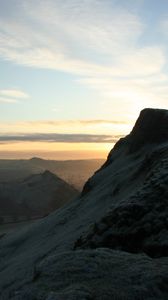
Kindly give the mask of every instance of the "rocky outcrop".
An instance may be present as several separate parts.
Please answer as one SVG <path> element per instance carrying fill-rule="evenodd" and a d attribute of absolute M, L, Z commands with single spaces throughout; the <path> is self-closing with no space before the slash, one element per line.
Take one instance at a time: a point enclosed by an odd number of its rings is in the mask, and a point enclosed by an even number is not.
<path fill-rule="evenodd" d="M 138 149 L 138 147 L 146 146 L 149 144 L 159 144 L 168 141 L 168 111 L 163 109 L 145 109 L 143 110 L 142 110 L 138 119 L 135 124 L 134 128 L 131 132 L 129 137 L 132 143 L 132 144 L 136 145 L 136 149 Z"/>
<path fill-rule="evenodd" d="M 16 290 L 13 296 L 12 300 L 26 299 L 37 299 L 54 300 L 100 300 L 104 299 L 109 300 L 115 299 L 128 300 L 137 299 L 135 300 L 145 299 L 167 299 L 168 288 L 167 283 L 168 278 L 167 269 L 168 265 L 164 258 L 159 260 L 153 260 L 148 257 L 141 255 L 133 255 L 123 252 L 106 249 L 102 249 L 80 251 L 72 252 L 74 251 L 65 252 L 58 255 L 56 254 L 45 259 L 39 264 L 32 275 L 32 282 L 28 284 L 21 290 Z"/>
<path fill-rule="evenodd" d="M 130 134 L 118 142 L 110 153 L 105 164 L 86 184 L 81 196 L 56 212 L 28 227 L 11 235 L 0 238 L 0 288 L 2 300 L 18 300 L 22 299 L 29 300 L 72 300 L 76 299 L 85 300 L 109 300 L 113 299 L 122 300 L 164 300 L 168 298 L 168 212 L 168 138 L 167 134 L 168 120 L 168 111 L 164 110 L 146 109 L 141 114 Z"/>
<path fill-rule="evenodd" d="M 91 228 L 88 233 L 80 237 L 79 239 L 75 244 L 75 248 L 92 248 L 105 247 L 122 250 L 134 253 L 145 253 L 152 257 L 168 256 L 168 241 L 167 237 L 168 231 L 168 149 L 165 148 L 149 153 L 145 156 L 138 169 L 136 169 L 132 179 L 134 182 L 134 178 L 141 178 L 140 184 L 135 191 L 132 189 L 131 193 L 111 207 L 101 220 L 91 226 Z M 116 186 L 111 195 L 113 196 L 119 197 L 122 186 Z"/>

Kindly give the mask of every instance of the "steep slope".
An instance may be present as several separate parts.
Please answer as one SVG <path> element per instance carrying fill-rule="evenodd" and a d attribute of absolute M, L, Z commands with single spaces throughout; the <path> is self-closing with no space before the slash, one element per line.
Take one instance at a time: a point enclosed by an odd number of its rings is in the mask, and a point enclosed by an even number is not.
<path fill-rule="evenodd" d="M 0 223 L 17 222 L 23 220 L 29 220 L 29 219 L 42 217 L 47 214 L 62 206 L 71 200 L 78 195 L 77 191 L 57 176 L 48 171 L 43 172 L 45 173 L 40 174 L 32 175 L 24 180 L 20 181 L 5 183 L 0 183 Z"/>
<path fill-rule="evenodd" d="M 119 300 L 168 299 L 168 247 L 167 223 L 168 217 L 168 130 L 168 110 L 145 109 L 140 115 L 131 133 L 115 145 L 103 167 L 87 182 L 81 196 L 58 211 L 15 234 L 6 236 L 0 240 L 0 283 L 1 299 L 6 300 L 10 299 L 17 300 L 21 299 L 38 300 L 42 299 L 49 300 L 99 299 L 108 300 L 115 299 Z"/>

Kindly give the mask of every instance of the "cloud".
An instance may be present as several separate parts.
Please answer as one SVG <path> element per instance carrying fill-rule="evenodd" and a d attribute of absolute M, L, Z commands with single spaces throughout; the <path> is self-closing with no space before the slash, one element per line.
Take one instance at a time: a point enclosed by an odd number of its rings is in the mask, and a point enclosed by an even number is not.
<path fill-rule="evenodd" d="M 119 120 L 94 119 L 91 120 L 42 120 L 30 121 L 10 122 L 12 123 L 6 122 L 0 122 L 0 127 L 9 127 L 7 126 L 16 127 L 14 126 L 22 127 L 37 126 L 39 127 L 44 126 L 71 126 L 75 125 L 74 126 L 78 125 L 87 126 L 94 125 L 92 126 L 100 125 L 104 125 L 108 124 L 113 125 L 120 125 L 129 124 L 129 121 Z"/>
<path fill-rule="evenodd" d="M 4 143 L 19 142 L 45 142 L 54 143 L 52 142 L 61 143 L 114 143 L 122 136 L 118 135 L 113 136 L 109 135 L 104 135 L 74 134 L 66 134 L 50 133 L 46 134 L 46 133 L 29 134 L 25 133 L 27 134 L 15 135 L 0 135 L 0 143 Z"/>
<path fill-rule="evenodd" d="M 133 75 L 136 70 L 136 74 L 152 74 L 162 68 L 163 62 L 163 54 L 161 49 L 157 50 L 148 47 L 138 48 L 137 43 L 138 39 L 143 33 L 144 27 L 138 16 L 119 6 L 115 6 L 115 1 L 86 0 L 82 2 L 78 0 L 68 0 L 62 2 L 58 0 L 40 1 L 23 1 L 22 4 L 18 0 L 14 0 L 15 7 L 13 7 L 14 13 L 10 15 L 9 20 L 2 16 L 0 24 L 2 29 L 0 32 L 0 53 L 2 57 L 20 64 L 42 68 L 54 69 L 81 75 L 95 75 L 99 76 L 107 74 L 113 76 L 122 76 L 124 73 Z M 135 63 L 139 63 L 137 67 L 135 71 Z"/>
<path fill-rule="evenodd" d="M 104 97 L 103 105 L 108 107 L 109 104 L 108 99 L 110 100 L 113 99 L 113 102 L 122 101 L 122 106 L 117 107 L 124 112 L 128 111 L 131 113 L 130 106 L 134 112 L 134 115 L 146 106 L 166 108 L 167 107 L 168 93 L 168 75 L 163 73 L 159 73 L 152 76 L 143 77 L 127 78 L 126 77 L 120 78 L 119 77 L 115 78 L 110 78 L 107 76 L 102 78 L 94 77 L 90 77 L 79 79 L 80 83 L 86 85 L 90 86 L 91 88 L 96 90 L 100 94 Z M 125 101 L 121 100 L 125 99 Z"/>
<path fill-rule="evenodd" d="M 24 92 L 20 90 L 14 89 L 8 89 L 6 90 L 0 90 L 0 97 L 2 94 L 2 96 L 14 98 L 19 98 L 24 99 L 22 98 L 27 98 L 30 96 Z"/>
<path fill-rule="evenodd" d="M 0 103 L 15 103 L 13 104 L 20 102 L 16 99 L 9 98 L 1 97 L 0 95 Z"/>
<path fill-rule="evenodd" d="M 21 100 L 29 98 L 29 95 L 22 91 L 17 89 L 1 89 L 0 92 L 0 103 L 5 103 L 12 104 L 19 103 Z"/>
<path fill-rule="evenodd" d="M 74 125 L 82 125 L 86 126 L 104 124 L 113 124 L 111 125 L 118 124 L 125 124 L 129 123 L 122 120 L 47 120 L 45 121 L 31 121 L 22 123 L 20 124 L 31 125 L 36 125 L 40 126 L 51 125 L 55 126 Z"/>
<path fill-rule="evenodd" d="M 131 12 L 132 0 L 127 7 L 124 1 L 106 0 L 102 1 L 98 0 L 68 0 L 64 1 L 56 0 L 31 0 L 27 1 L 14 0 L 13 2 L 6 0 L 7 13 L 2 12 L 0 24 L 0 56 L 4 59 L 23 65 L 30 67 L 59 70 L 73 74 L 77 77 L 77 82 L 93 89 L 106 99 L 110 98 L 114 104 L 118 101 L 120 108 L 124 113 L 125 105 L 123 109 L 120 103 L 126 103 L 128 112 L 131 106 L 133 112 L 136 105 L 138 110 L 143 108 L 143 104 L 154 106 L 159 92 L 155 93 L 157 84 L 158 91 L 161 90 L 159 101 L 165 103 L 165 99 L 167 99 L 166 90 L 168 83 L 168 79 L 162 81 L 156 80 L 156 77 L 166 77 L 163 71 L 166 63 L 164 47 L 153 43 L 152 46 L 146 42 L 143 46 L 141 41 L 149 29 L 140 18 L 137 11 Z M 163 25 L 167 28 L 166 21 Z M 136 1 L 139 3 L 144 1 Z"/>
<path fill-rule="evenodd" d="M 11 135 L 12 132 L 14 132 L 18 135 L 33 133 L 37 134 L 42 132 L 47 134 L 52 133 L 58 132 L 61 134 L 91 134 L 112 135 L 117 133 L 118 134 L 127 134 L 130 130 L 132 124 L 131 124 L 126 121 L 122 120 L 116 119 L 111 120 L 105 120 L 101 119 L 93 120 L 51 120 L 24 121 L 14 122 L 0 122 L 0 130 L 1 134 L 6 135 Z"/>

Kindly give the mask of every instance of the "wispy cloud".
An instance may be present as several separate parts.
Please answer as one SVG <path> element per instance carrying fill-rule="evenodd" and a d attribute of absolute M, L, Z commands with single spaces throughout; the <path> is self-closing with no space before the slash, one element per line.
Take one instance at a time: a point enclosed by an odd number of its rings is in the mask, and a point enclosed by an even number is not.
<path fill-rule="evenodd" d="M 13 98 L 21 98 L 21 99 L 25 98 L 29 98 L 29 95 L 22 91 L 17 89 L 3 89 L 5 90 L 0 90 L 0 96 L 3 95 L 1 96 L 5 96 Z"/>
<path fill-rule="evenodd" d="M 20 102 L 16 99 L 9 98 L 5 97 L 1 97 L 0 95 L 0 103 L 15 103 L 13 104 Z"/>
<path fill-rule="evenodd" d="M 15 0 L 12 8 L 14 11 L 9 20 L 2 16 L 0 25 L 3 30 L 1 30 L 0 39 L 1 43 L 0 52 L 5 58 L 21 64 L 38 67 L 56 69 L 83 75 L 111 72 L 108 66 L 110 61 L 110 67 L 113 66 L 113 56 L 117 56 L 130 52 L 130 47 L 133 51 L 135 41 L 144 29 L 138 17 L 120 8 L 116 8 L 113 2 L 94 0 L 86 0 L 82 2 L 78 0 L 70 0 L 62 2 L 58 0 L 54 1 L 50 0 L 48 1 L 22 1 L 22 2 Z M 108 55 L 107 65 L 99 64 L 100 58 L 104 54 Z M 16 14 L 18 18 L 16 23 Z"/>
<path fill-rule="evenodd" d="M 52 133 L 58 132 L 62 134 L 66 133 L 71 134 L 71 133 L 76 134 L 97 134 L 97 131 L 99 134 L 106 135 L 113 134 L 117 132 L 119 134 L 125 134 L 129 132 L 130 128 L 130 123 L 126 122 L 123 120 L 121 121 L 117 119 L 111 120 L 98 120 L 47 120 L 31 121 L 9 122 L 0 122 L 0 130 L 1 134 L 6 135 L 11 135 L 12 131 L 19 135 L 27 133 L 40 133 L 42 132 L 47 134 Z"/>
<path fill-rule="evenodd" d="M 10 103 L 8 104 L 13 103 L 11 104 L 19 103 L 21 100 L 29 98 L 29 95 L 22 91 L 23 90 L 13 89 L 1 89 L 0 92 L 0 103 Z"/>
<path fill-rule="evenodd" d="M 135 104 L 138 105 L 138 101 L 142 106 L 143 102 L 145 107 L 145 103 L 151 103 L 151 105 L 155 102 L 162 106 L 167 99 L 168 101 L 168 75 L 160 73 L 152 76 L 143 77 L 127 78 L 125 77 L 122 79 L 118 77 L 116 78 L 110 78 L 107 76 L 102 78 L 94 77 L 90 77 L 79 79 L 80 83 L 87 85 L 98 91 L 104 95 L 108 98 L 119 100 L 124 98 L 130 101 L 135 101 Z M 160 103 L 157 103 L 159 99 Z"/>
<path fill-rule="evenodd" d="M 118 124 L 127 124 L 129 123 L 122 120 L 47 120 L 45 121 L 32 121 L 21 123 L 19 124 L 32 125 L 51 125 L 55 126 L 70 125 L 86 125 L 86 126 L 104 124 L 113 124 L 111 125 Z"/>
<path fill-rule="evenodd" d="M 61 143 L 114 143 L 122 136 L 118 135 L 113 136 L 109 135 L 104 135 L 74 134 L 62 134 L 54 133 L 44 134 L 46 133 L 29 134 L 25 133 L 27 134 L 17 135 L 0 135 L 0 142 L 4 144 L 4 143 L 19 142 L 45 142 L 54 143 L 52 142 Z"/>
<path fill-rule="evenodd" d="M 50 0 L 48 1 L 21 1 L 15 0 L 14 14 L 8 20 L 2 16 L 0 24 L 3 29 L 0 33 L 0 39 L 1 43 L 0 50 L 0 55 L 17 63 L 37 67 L 61 70 L 82 75 L 95 75 L 99 76 L 104 75 L 118 76 L 140 74 L 146 75 L 155 73 L 162 68 L 164 59 L 162 49 L 151 48 L 147 47 L 139 48 L 137 44 L 138 39 L 143 33 L 144 27 L 138 16 L 119 6 L 115 6 L 115 1 L 86 0 L 82 2 L 78 0 L 70 0 L 63 2 Z M 18 9 L 18 18 L 16 23 L 16 21 L 16 9 Z"/>

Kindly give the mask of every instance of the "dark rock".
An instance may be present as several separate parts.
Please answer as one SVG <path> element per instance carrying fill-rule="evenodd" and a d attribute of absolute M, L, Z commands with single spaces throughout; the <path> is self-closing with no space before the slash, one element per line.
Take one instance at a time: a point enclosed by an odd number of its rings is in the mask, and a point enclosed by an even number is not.
<path fill-rule="evenodd" d="M 140 115 L 136 122 L 134 127 L 130 134 L 131 141 L 132 145 L 136 145 L 136 148 L 149 144 L 159 144 L 164 142 L 168 142 L 168 111 L 163 109 L 149 109 L 149 108 L 141 111 Z"/>

